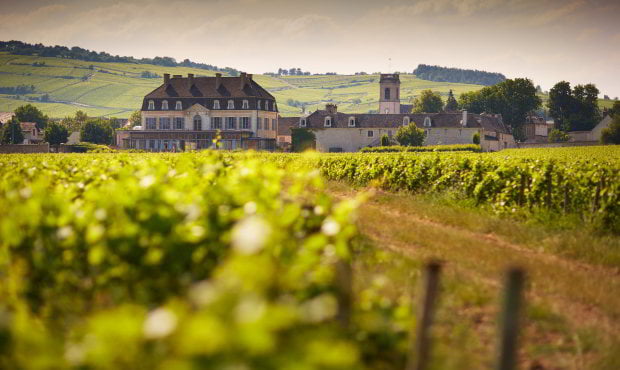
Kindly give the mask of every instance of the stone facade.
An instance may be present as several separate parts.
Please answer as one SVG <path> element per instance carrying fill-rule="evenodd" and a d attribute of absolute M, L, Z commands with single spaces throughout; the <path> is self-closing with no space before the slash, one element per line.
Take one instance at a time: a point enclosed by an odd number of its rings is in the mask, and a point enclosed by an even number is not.
<path fill-rule="evenodd" d="M 397 114 L 401 113 L 400 94 L 400 83 L 399 74 L 380 74 L 380 91 L 379 114 Z"/>

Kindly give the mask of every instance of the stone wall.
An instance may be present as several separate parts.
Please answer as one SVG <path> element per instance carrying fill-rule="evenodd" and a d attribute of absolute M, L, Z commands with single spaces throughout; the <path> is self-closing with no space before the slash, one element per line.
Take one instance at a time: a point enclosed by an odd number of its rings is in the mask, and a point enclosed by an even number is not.
<path fill-rule="evenodd" d="M 4 154 L 11 153 L 20 153 L 24 154 L 29 153 L 49 153 L 49 144 L 45 143 L 46 144 L 14 144 L 0 145 L 0 153 Z"/>

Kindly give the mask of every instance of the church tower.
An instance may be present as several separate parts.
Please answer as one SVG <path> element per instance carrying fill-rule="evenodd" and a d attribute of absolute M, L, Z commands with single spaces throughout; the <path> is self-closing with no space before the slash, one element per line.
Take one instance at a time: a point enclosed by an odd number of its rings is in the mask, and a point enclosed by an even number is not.
<path fill-rule="evenodd" d="M 380 97 L 379 114 L 400 114 L 400 83 L 399 74 L 395 73 L 396 74 L 380 74 Z"/>

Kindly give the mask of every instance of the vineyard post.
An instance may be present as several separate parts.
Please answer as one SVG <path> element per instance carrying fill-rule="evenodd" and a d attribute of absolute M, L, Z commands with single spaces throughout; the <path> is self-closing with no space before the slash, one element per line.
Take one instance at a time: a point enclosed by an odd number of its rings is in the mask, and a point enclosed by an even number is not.
<path fill-rule="evenodd" d="M 414 340 L 412 340 L 410 350 L 408 355 L 407 370 L 423 370 L 427 367 L 431 346 L 431 339 L 429 333 L 434 314 L 436 300 L 439 288 L 439 277 L 441 265 L 438 261 L 431 261 L 425 266 L 422 283 L 422 293 L 420 297 L 419 308 L 419 314 L 417 318 L 416 335 Z"/>
<path fill-rule="evenodd" d="M 343 328 L 347 329 L 350 325 L 353 298 L 352 287 L 352 269 L 350 261 L 347 261 L 340 259 L 337 263 L 336 267 L 338 296 L 337 294 L 338 306 L 337 318 Z"/>
<path fill-rule="evenodd" d="M 503 305 L 500 318 L 500 326 L 498 352 L 498 356 L 496 370 L 511 370 L 515 369 L 517 360 L 517 343 L 519 322 L 519 318 L 522 302 L 522 293 L 524 282 L 524 271 L 519 268 L 511 268 L 507 273 L 504 292 Z"/>

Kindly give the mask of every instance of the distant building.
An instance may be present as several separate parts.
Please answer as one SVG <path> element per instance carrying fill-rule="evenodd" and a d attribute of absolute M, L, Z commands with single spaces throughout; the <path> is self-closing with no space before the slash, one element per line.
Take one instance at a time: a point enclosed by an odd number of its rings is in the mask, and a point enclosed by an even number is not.
<path fill-rule="evenodd" d="M 15 113 L 13 112 L 0 112 L 0 127 L 5 124 L 9 122 L 15 115 Z"/>
<path fill-rule="evenodd" d="M 279 117 L 278 121 L 277 140 L 277 146 L 286 151 L 290 150 L 292 145 L 292 128 L 298 127 L 299 120 L 298 117 Z"/>
<path fill-rule="evenodd" d="M 24 137 L 24 141 L 23 144 L 38 144 L 43 142 L 43 138 L 41 134 L 41 130 L 39 130 L 34 122 L 20 122 L 21 129 Z"/>
<path fill-rule="evenodd" d="M 153 151 L 178 151 L 211 148 L 219 134 L 220 149 L 248 149 L 275 150 L 278 122 L 278 110 L 275 98 L 255 81 L 251 74 L 241 73 L 239 77 L 224 77 L 218 72 L 215 77 L 196 77 L 192 74 L 185 76 L 164 74 L 163 84 L 143 98 L 141 125 L 132 130 L 118 131 L 117 144 L 122 148 L 132 148 Z"/>
<path fill-rule="evenodd" d="M 411 113 L 413 105 L 403 105 L 400 101 L 400 78 L 398 73 L 392 74 L 380 74 L 380 81 L 379 85 L 380 89 L 379 114 L 402 114 Z"/>
<path fill-rule="evenodd" d="M 310 129 L 316 136 L 316 150 L 323 152 L 354 152 L 369 146 L 380 146 L 382 135 L 395 136 L 400 127 L 414 124 L 419 128 L 425 130 L 426 134 L 425 145 L 473 144 L 473 135 L 479 133 L 483 150 L 495 151 L 516 146 L 512 135 L 499 115 L 479 115 L 466 112 L 419 113 L 415 114 L 354 114 L 337 112 L 337 106 L 333 104 L 327 104 L 325 110 L 318 110 L 307 116 L 294 118 L 298 120 L 297 127 Z"/>
<path fill-rule="evenodd" d="M 612 121 L 612 117 L 610 115 L 606 115 L 592 130 L 586 131 L 571 131 L 567 133 L 570 137 L 570 141 L 575 142 L 600 142 L 603 129 L 608 128 Z"/>
<path fill-rule="evenodd" d="M 548 122 L 543 118 L 534 114 L 527 114 L 525 124 L 523 125 L 525 132 L 526 142 L 548 142 L 548 133 L 552 130 L 554 125 L 553 122 Z"/>

